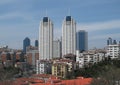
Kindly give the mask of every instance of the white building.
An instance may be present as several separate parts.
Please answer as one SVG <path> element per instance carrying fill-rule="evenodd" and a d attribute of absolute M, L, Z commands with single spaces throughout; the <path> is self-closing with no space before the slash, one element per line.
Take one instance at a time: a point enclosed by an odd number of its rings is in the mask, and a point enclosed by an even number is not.
<path fill-rule="evenodd" d="M 37 66 L 36 65 L 37 69 L 36 67 L 36 73 L 39 74 L 50 74 L 51 72 L 52 65 L 51 61 L 45 60 L 37 60 L 36 64 Z"/>
<path fill-rule="evenodd" d="M 53 58 L 60 58 L 61 56 L 61 41 L 59 40 L 54 40 L 53 43 Z"/>
<path fill-rule="evenodd" d="M 120 45 L 118 44 L 111 44 L 113 45 L 108 45 L 107 48 L 107 55 L 110 56 L 111 59 L 114 59 L 119 58 L 120 54 Z"/>
<path fill-rule="evenodd" d="M 71 16 L 66 16 L 63 22 L 62 27 L 62 56 L 63 56 L 70 53 L 75 54 L 76 54 L 76 23 Z"/>
<path fill-rule="evenodd" d="M 40 22 L 39 35 L 39 52 L 40 56 L 39 54 L 39 59 L 49 59 L 47 60 L 52 59 L 53 55 L 53 24 L 51 20 L 47 17 L 44 17 L 42 21 Z"/>
<path fill-rule="evenodd" d="M 82 68 L 86 65 L 97 63 L 103 60 L 104 60 L 105 55 L 103 54 L 105 53 L 93 53 L 85 52 L 81 53 L 78 51 L 76 51 L 76 61 L 78 64 L 80 69 L 81 68 Z"/>

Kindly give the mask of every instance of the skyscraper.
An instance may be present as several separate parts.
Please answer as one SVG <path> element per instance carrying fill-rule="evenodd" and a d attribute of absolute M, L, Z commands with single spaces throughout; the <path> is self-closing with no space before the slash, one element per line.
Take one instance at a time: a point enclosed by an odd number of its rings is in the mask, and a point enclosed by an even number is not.
<path fill-rule="evenodd" d="M 35 40 L 35 47 L 38 47 L 38 40 Z"/>
<path fill-rule="evenodd" d="M 117 42 L 116 40 L 113 40 L 113 43 L 114 45 L 118 43 Z"/>
<path fill-rule="evenodd" d="M 77 47 L 76 45 L 77 50 L 81 51 L 85 51 L 88 50 L 88 33 L 84 30 L 79 30 L 77 33 L 76 41 L 77 43 Z"/>
<path fill-rule="evenodd" d="M 61 42 L 58 38 L 58 40 L 54 40 L 53 43 L 53 58 L 60 58 L 61 56 Z"/>
<path fill-rule="evenodd" d="M 113 44 L 112 39 L 110 36 L 107 41 L 107 45 L 112 45 Z"/>
<path fill-rule="evenodd" d="M 53 53 L 53 24 L 51 20 L 47 17 L 43 17 L 43 19 L 40 23 L 39 34 L 39 59 L 49 59 L 47 60 L 52 59 Z"/>
<path fill-rule="evenodd" d="M 76 52 L 76 23 L 71 16 L 66 16 L 63 22 L 62 27 L 62 56 L 63 56 L 70 53 L 75 54 Z"/>
<path fill-rule="evenodd" d="M 27 36 L 23 41 L 23 52 L 26 53 L 26 47 L 30 46 L 30 40 Z"/>

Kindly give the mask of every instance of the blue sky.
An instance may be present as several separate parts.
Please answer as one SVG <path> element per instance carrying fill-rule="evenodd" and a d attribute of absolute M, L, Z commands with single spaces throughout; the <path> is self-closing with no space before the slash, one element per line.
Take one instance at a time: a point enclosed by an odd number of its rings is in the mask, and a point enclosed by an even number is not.
<path fill-rule="evenodd" d="M 88 32 L 89 36 L 88 35 L 89 41 L 89 48 L 95 48 L 93 47 L 102 48 L 106 46 L 106 41 L 108 37 L 113 37 L 111 38 L 118 40 L 116 41 L 120 41 L 120 0 L 0 0 L 0 46 L 7 45 L 11 48 L 22 48 L 23 46 L 23 40 L 25 37 L 29 37 L 31 40 L 32 45 L 34 45 L 34 41 L 38 38 L 39 24 L 42 17 L 46 16 L 46 9 L 47 11 L 47 16 L 53 21 L 54 25 L 54 33 L 55 39 L 60 37 L 61 36 L 61 32 L 62 22 L 65 16 L 69 15 L 69 11 L 68 11 L 70 8 L 70 15 L 76 20 L 77 24 L 77 30 L 85 30 Z"/>

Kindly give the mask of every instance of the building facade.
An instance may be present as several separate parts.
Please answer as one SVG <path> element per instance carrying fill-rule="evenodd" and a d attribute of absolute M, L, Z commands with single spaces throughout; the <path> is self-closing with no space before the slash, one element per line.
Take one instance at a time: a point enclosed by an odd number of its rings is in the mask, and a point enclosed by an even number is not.
<path fill-rule="evenodd" d="M 52 62 L 48 60 L 37 60 L 36 65 L 36 73 L 39 74 L 51 74 Z"/>
<path fill-rule="evenodd" d="M 68 73 L 68 65 L 65 63 L 56 63 L 52 65 L 52 75 L 57 76 L 62 78 L 66 78 Z"/>
<path fill-rule="evenodd" d="M 105 54 L 102 52 L 85 52 L 81 53 L 78 49 L 76 52 L 76 61 L 79 67 L 80 68 L 84 68 L 84 66 L 94 65 L 92 64 L 97 63 L 105 59 Z"/>
<path fill-rule="evenodd" d="M 76 52 L 76 23 L 71 16 L 66 16 L 63 22 L 62 27 L 62 56 L 63 56 L 70 53 L 75 54 Z"/>
<path fill-rule="evenodd" d="M 38 40 L 35 40 L 35 47 L 38 47 L 38 42 L 39 44 Z"/>
<path fill-rule="evenodd" d="M 35 69 L 36 65 L 36 61 L 39 60 L 39 51 L 34 49 L 32 50 L 30 50 L 26 52 L 26 60 L 29 65 L 34 69 Z"/>
<path fill-rule="evenodd" d="M 53 43 L 53 58 L 60 58 L 61 56 L 61 41 L 59 40 L 54 40 Z"/>
<path fill-rule="evenodd" d="M 108 45 L 107 48 L 107 55 L 112 59 L 120 58 L 120 44 L 114 44 L 112 45 Z"/>
<path fill-rule="evenodd" d="M 52 59 L 53 55 L 53 24 L 51 20 L 47 17 L 43 17 L 43 19 L 40 23 L 39 34 L 39 55 L 40 53 L 39 58 L 40 59 Z"/>
<path fill-rule="evenodd" d="M 77 50 L 83 51 L 87 51 L 88 49 L 88 33 L 84 30 L 79 30 L 77 33 L 77 38 L 76 36 L 77 40 L 76 38 L 77 44 L 76 46 Z"/>
<path fill-rule="evenodd" d="M 26 49 L 29 45 L 30 47 L 30 40 L 27 36 L 23 41 L 23 52 L 26 53 Z"/>
<path fill-rule="evenodd" d="M 107 45 L 112 45 L 113 44 L 112 39 L 110 36 L 107 41 Z"/>

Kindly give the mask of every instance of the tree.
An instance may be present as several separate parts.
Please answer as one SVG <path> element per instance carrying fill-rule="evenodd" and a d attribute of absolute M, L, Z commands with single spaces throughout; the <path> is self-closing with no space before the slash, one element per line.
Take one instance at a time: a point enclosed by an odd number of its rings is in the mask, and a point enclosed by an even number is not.
<path fill-rule="evenodd" d="M 120 73 L 120 68 L 116 68 L 115 66 L 110 66 L 108 71 L 106 72 L 101 73 L 100 77 L 96 79 L 95 78 L 91 84 L 92 85 L 120 85 L 120 75 L 119 77 Z"/>

